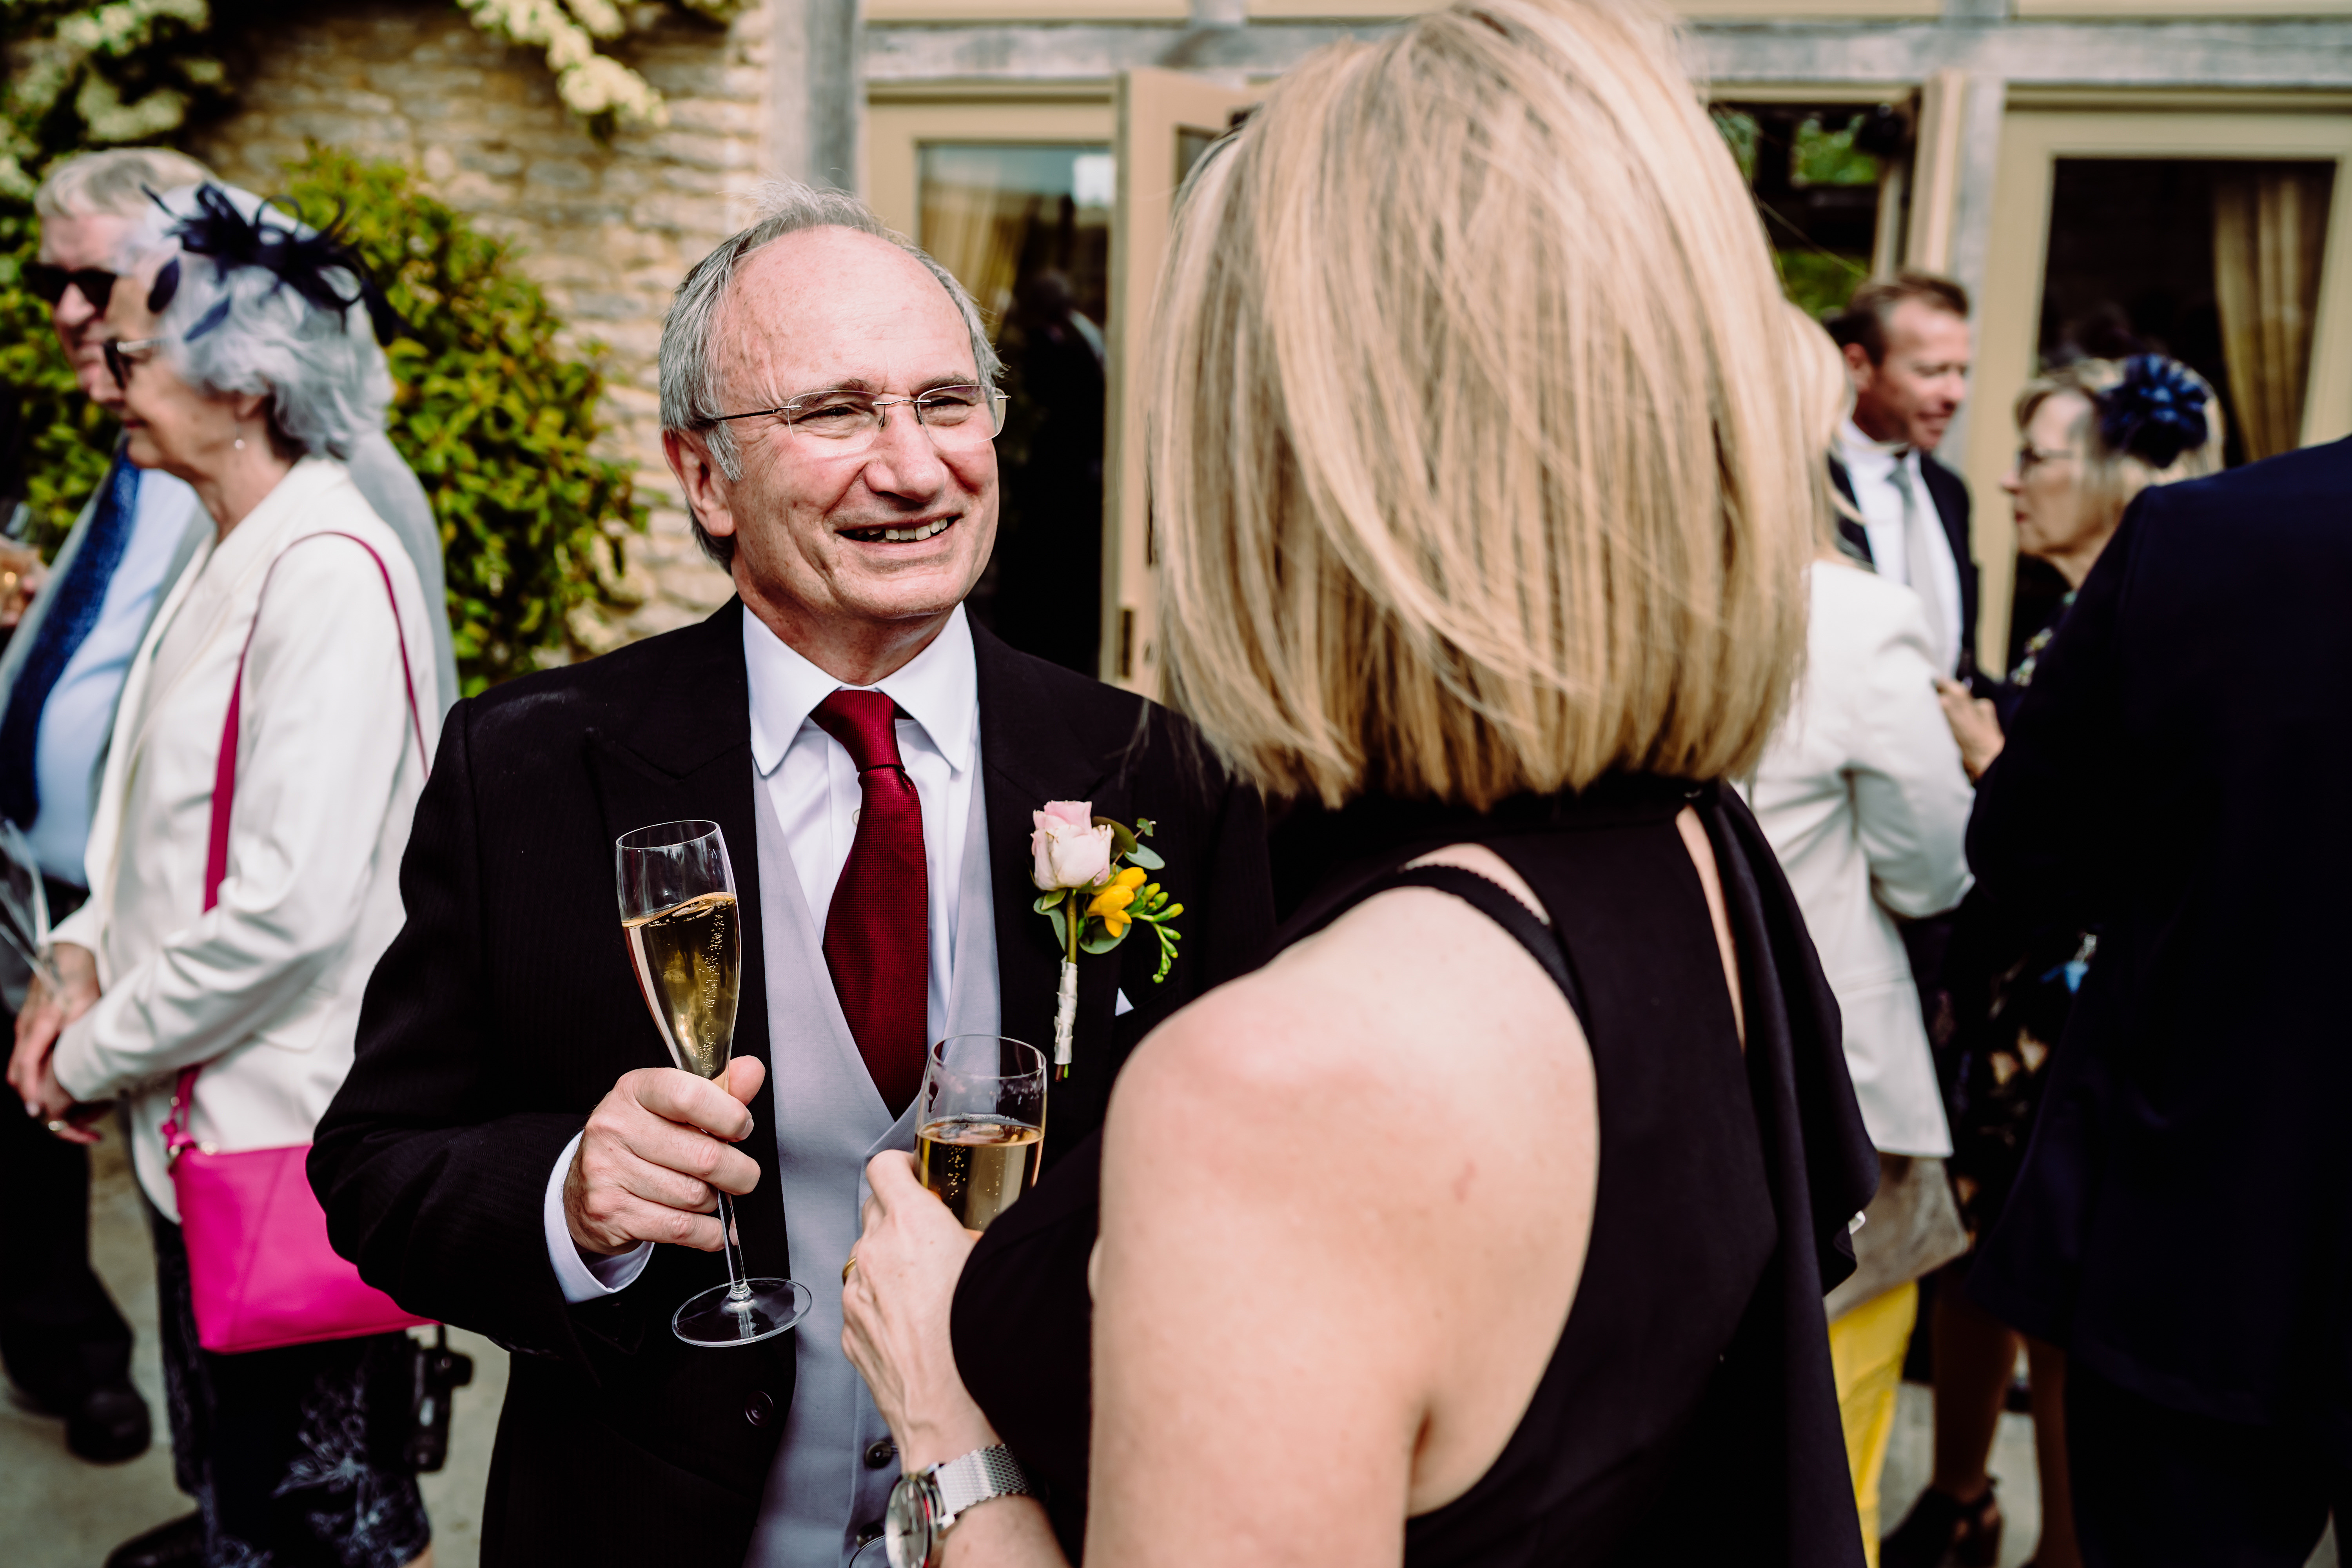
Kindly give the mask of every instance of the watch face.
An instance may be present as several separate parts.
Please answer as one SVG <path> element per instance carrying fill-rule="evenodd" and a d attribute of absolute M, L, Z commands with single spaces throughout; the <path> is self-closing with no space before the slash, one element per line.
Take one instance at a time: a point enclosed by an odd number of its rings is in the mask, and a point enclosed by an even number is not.
<path fill-rule="evenodd" d="M 901 1476 L 893 1488 L 885 1516 L 886 1546 L 891 1568 L 925 1568 L 931 1558 L 940 1499 L 936 1480 L 926 1471 Z"/>

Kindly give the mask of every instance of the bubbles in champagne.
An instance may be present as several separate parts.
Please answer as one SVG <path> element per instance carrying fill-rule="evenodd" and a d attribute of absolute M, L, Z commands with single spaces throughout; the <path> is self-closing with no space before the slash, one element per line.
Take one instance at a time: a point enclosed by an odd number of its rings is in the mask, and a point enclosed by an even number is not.
<path fill-rule="evenodd" d="M 740 961 L 740 910 L 733 893 L 712 892 L 623 923 L 641 987 L 676 1065 L 708 1079 L 722 1077 L 727 1067 L 738 1003 Z"/>
<path fill-rule="evenodd" d="M 918 1132 L 918 1174 L 923 1184 L 941 1198 L 968 1229 L 983 1230 L 1035 1182 L 1043 1152 L 1041 1129 L 998 1116 L 968 1115 L 940 1119 L 925 1124 Z"/>

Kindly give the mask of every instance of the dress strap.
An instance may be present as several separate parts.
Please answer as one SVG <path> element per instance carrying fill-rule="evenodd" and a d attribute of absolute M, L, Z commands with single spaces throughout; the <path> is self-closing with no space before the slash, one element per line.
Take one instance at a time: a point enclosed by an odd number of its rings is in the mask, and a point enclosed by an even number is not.
<path fill-rule="evenodd" d="M 1589 1019 L 1584 996 L 1558 931 L 1500 884 L 1478 873 L 1454 866 L 1430 865 L 1392 871 L 1359 888 L 1343 906 L 1329 912 L 1311 929 L 1297 933 L 1303 938 L 1352 907 L 1390 889 L 1423 887 L 1450 894 L 1472 905 L 1514 937 L 1547 973 L 1562 992 L 1581 1025 Z"/>

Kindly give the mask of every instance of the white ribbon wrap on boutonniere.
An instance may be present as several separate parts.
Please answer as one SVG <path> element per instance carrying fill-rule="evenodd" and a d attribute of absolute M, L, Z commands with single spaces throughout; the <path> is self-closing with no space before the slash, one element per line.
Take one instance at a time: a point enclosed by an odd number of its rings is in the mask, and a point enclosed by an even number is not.
<path fill-rule="evenodd" d="M 1032 882 L 1042 890 L 1033 908 L 1051 920 L 1062 958 L 1059 969 L 1053 1060 L 1057 1079 L 1068 1077 L 1076 1008 L 1078 953 L 1108 952 L 1118 947 L 1138 922 L 1149 926 L 1159 940 L 1162 955 L 1153 982 L 1163 982 L 1173 964 L 1181 934 L 1169 922 L 1184 911 L 1149 874 L 1164 867 L 1161 858 L 1139 841 L 1155 831 L 1151 820 L 1139 817 L 1133 828 L 1091 814 L 1091 802 L 1050 802 L 1034 814 Z"/>

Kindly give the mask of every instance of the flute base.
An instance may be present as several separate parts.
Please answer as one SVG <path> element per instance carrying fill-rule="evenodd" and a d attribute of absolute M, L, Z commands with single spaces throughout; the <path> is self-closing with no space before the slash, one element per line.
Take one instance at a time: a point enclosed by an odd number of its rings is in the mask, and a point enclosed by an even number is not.
<path fill-rule="evenodd" d="M 755 1343 L 788 1332 L 805 1318 L 814 1306 L 811 1291 L 793 1280 L 768 1278 L 747 1280 L 748 1295 L 740 1300 L 730 1300 L 735 1288 L 731 1284 L 714 1287 L 689 1299 L 673 1316 L 673 1331 L 681 1342 L 699 1347 L 722 1348 Z"/>

